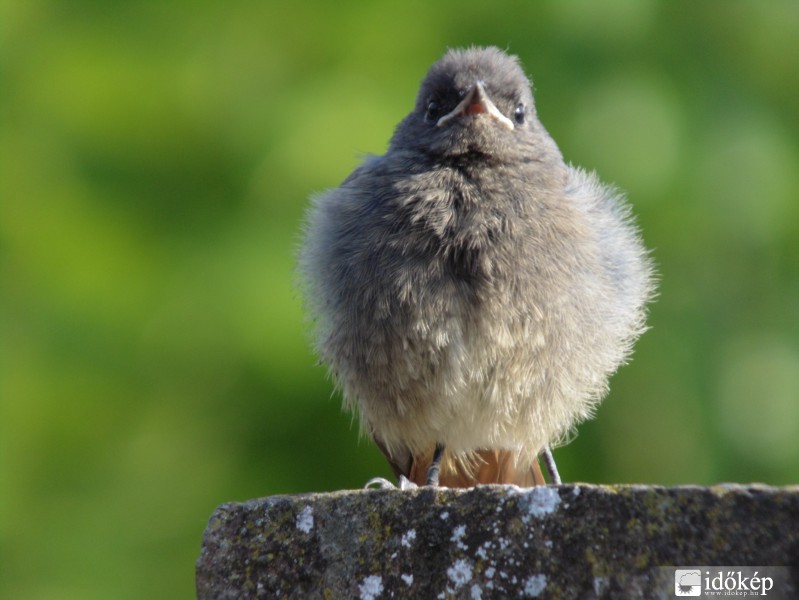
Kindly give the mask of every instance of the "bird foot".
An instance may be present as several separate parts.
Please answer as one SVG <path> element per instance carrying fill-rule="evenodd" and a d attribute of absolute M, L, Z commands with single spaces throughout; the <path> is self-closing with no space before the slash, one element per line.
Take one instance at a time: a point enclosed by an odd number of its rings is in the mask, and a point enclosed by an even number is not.
<path fill-rule="evenodd" d="M 399 480 L 399 486 L 395 486 L 393 483 L 386 479 L 381 477 L 376 477 L 371 479 L 365 484 L 364 489 L 379 489 L 383 490 L 394 489 L 398 489 L 402 491 L 407 490 L 417 489 L 417 485 L 409 480 L 404 475 L 400 475 Z"/>

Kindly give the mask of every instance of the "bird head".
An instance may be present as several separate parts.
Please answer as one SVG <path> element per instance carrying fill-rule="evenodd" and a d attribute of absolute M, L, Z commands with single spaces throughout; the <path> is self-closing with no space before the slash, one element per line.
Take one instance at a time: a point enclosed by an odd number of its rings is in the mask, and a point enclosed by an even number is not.
<path fill-rule="evenodd" d="M 544 150 L 550 151 L 554 145 L 537 118 L 530 84 L 517 59 L 494 47 L 451 50 L 431 67 L 421 85 L 414 109 L 399 125 L 391 141 L 391 148 L 420 151 L 434 158 L 447 159 L 473 157 L 478 160 L 488 159 L 501 162 L 531 161 Z"/>

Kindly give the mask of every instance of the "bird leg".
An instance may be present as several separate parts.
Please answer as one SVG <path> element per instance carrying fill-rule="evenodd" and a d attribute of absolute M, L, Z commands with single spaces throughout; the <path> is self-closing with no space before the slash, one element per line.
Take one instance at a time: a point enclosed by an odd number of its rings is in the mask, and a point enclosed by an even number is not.
<path fill-rule="evenodd" d="M 427 472 L 425 485 L 429 486 L 438 487 L 439 485 L 440 468 L 444 450 L 444 444 L 436 444 L 431 464 Z"/>
<path fill-rule="evenodd" d="M 541 453 L 548 473 L 549 483 L 559 485 L 562 483 L 555 461 L 549 446 L 546 446 Z"/>

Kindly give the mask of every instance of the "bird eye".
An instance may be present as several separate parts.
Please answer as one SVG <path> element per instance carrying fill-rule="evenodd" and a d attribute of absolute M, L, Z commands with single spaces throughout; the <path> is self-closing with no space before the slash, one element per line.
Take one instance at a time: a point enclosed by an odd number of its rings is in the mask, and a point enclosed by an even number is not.
<path fill-rule="evenodd" d="M 440 115 L 441 110 L 439 104 L 434 100 L 430 100 L 428 104 L 427 109 L 425 116 L 425 120 L 432 121 L 437 120 Z"/>
<path fill-rule="evenodd" d="M 517 124 L 521 124 L 524 123 L 526 112 L 525 107 L 523 103 L 519 103 L 516 107 L 514 111 L 514 118 Z"/>

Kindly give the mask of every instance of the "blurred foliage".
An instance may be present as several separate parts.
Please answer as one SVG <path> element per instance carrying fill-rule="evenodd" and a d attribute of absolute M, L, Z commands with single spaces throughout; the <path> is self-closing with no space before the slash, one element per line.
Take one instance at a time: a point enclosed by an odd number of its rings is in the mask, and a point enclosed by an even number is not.
<path fill-rule="evenodd" d="M 796 482 L 799 450 L 799 4 L 793 1 L 661 2 L 649 0 L 510 2 L 118 2 L 32 0 L 0 4 L 0 598 L 42 599 L 192 598 L 194 565 L 206 520 L 217 503 L 271 494 L 351 488 L 389 472 L 375 448 L 362 441 L 310 351 L 291 268 L 308 195 L 340 183 L 366 152 L 382 153 L 394 126 L 411 108 L 418 83 L 429 65 L 450 46 L 493 43 L 518 54 L 535 81 L 539 115 L 568 158 L 627 190 L 661 273 L 660 295 L 632 363 L 615 376 L 609 398 L 572 444 L 555 452 L 566 480 L 671 484 L 728 481 Z"/>

